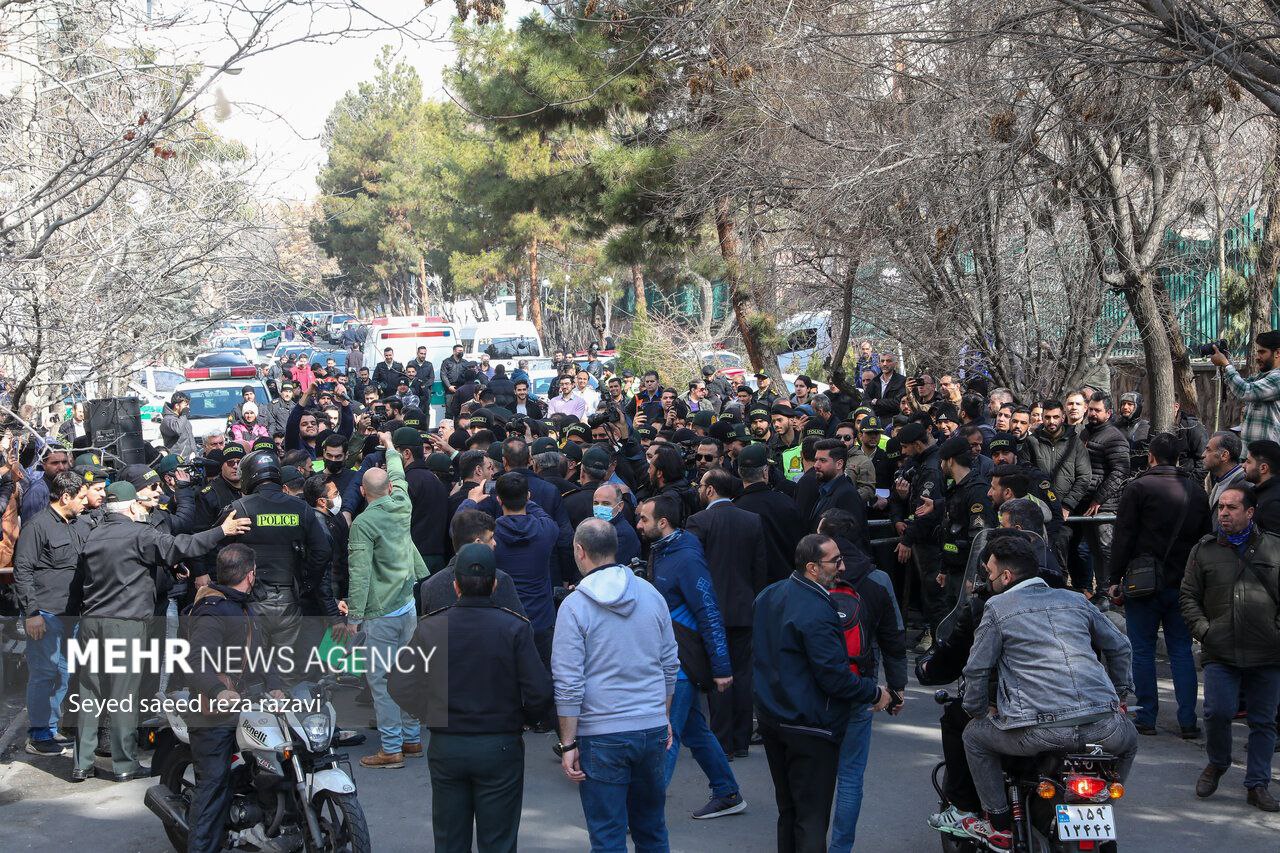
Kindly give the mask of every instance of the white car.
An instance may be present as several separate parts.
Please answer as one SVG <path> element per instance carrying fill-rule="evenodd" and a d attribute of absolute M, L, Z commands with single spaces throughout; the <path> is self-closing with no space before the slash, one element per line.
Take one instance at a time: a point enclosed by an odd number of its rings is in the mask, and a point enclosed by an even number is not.
<path fill-rule="evenodd" d="M 210 351 L 234 351 L 240 353 L 248 363 L 255 363 L 259 357 L 258 351 L 250 337 L 241 334 L 237 335 L 226 335 L 213 339 L 210 343 Z"/>
<path fill-rule="evenodd" d="M 272 397 L 263 380 L 257 378 L 257 369 L 251 366 L 205 367 L 188 368 L 185 372 L 186 381 L 180 383 L 175 390 L 184 392 L 192 399 L 188 416 L 191 422 L 193 437 L 199 440 L 208 435 L 226 432 L 229 420 L 235 409 L 243 400 L 242 390 L 247 385 L 254 389 L 255 400 L 261 412 L 271 403 Z"/>

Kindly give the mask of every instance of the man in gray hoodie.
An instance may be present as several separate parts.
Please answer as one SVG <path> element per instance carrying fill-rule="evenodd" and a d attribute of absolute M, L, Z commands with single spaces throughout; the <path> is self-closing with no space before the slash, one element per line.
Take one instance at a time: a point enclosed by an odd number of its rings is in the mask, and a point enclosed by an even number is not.
<path fill-rule="evenodd" d="M 637 850 L 668 850 L 665 810 L 664 756 L 672 738 L 668 717 L 680 664 L 668 607 L 659 591 L 616 562 L 617 534 L 611 523 L 591 518 L 578 526 L 573 539 L 574 560 L 584 578 L 559 607 L 552 656 L 552 669 L 560 733 L 559 751 L 566 776 L 578 786 L 593 851 L 625 851 L 628 827 Z"/>

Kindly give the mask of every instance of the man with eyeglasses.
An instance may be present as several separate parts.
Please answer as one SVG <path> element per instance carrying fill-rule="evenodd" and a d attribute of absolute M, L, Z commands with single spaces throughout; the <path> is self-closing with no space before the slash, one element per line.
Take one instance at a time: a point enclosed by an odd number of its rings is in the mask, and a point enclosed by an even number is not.
<path fill-rule="evenodd" d="M 759 727 L 774 784 L 778 812 L 778 846 L 780 850 L 825 850 L 838 769 L 840 741 L 847 730 L 852 704 L 867 704 L 876 712 L 888 706 L 891 694 L 873 679 L 852 672 L 839 617 L 829 593 L 844 563 L 836 541 L 822 534 L 810 534 L 802 539 L 796 549 L 793 574 L 763 590 L 756 602 L 752 631 L 754 698 Z"/>
<path fill-rule="evenodd" d="M 695 450 L 695 463 L 696 475 L 700 479 L 702 475 L 713 468 L 723 467 L 723 444 L 718 440 L 707 436 L 699 442 Z"/>
<path fill-rule="evenodd" d="M 848 475 L 855 483 L 859 494 L 865 504 L 870 502 L 875 498 L 876 480 L 876 471 L 870 457 L 863 452 L 857 440 L 857 429 L 854 423 L 846 421 L 839 424 L 835 431 L 835 438 L 845 445 L 847 457 L 846 462 L 846 470 Z"/>

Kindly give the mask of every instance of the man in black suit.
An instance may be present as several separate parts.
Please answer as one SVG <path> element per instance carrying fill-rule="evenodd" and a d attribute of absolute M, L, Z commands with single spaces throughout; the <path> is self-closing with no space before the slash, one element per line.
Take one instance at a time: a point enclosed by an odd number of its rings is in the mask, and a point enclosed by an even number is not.
<path fill-rule="evenodd" d="M 690 516 L 685 525 L 702 543 L 726 632 L 734 681 L 727 691 L 708 695 L 712 730 L 729 758 L 746 757 L 752 728 L 752 672 L 751 641 L 754 598 L 766 585 L 768 571 L 763 529 L 759 516 L 733 505 L 732 498 L 740 486 L 739 481 L 724 469 L 716 468 L 705 472 L 697 488 L 700 499 L 706 503 L 707 508 Z"/>
<path fill-rule="evenodd" d="M 818 523 L 823 513 L 832 508 L 844 509 L 857 519 L 862 530 L 866 530 L 865 515 L 865 504 L 852 479 L 844 474 L 847 454 L 844 443 L 837 439 L 823 439 L 816 444 L 813 468 L 819 483 L 817 500 L 810 509 L 805 522 L 807 532 L 816 532 Z"/>
<path fill-rule="evenodd" d="M 899 413 L 900 403 L 906 392 L 906 378 L 896 371 L 896 356 L 891 353 L 885 353 L 880 356 L 881 374 L 868 384 L 864 390 L 865 398 L 871 405 L 875 413 L 883 420 L 890 420 Z"/>
<path fill-rule="evenodd" d="M 805 529 L 805 522 L 796 503 L 792 498 L 770 486 L 769 450 L 765 444 L 753 444 L 743 449 L 738 456 L 738 470 L 745 486 L 743 493 L 733 501 L 735 506 L 755 513 L 760 518 L 767 559 L 767 584 L 786 578 L 792 571 L 796 546 Z"/>
<path fill-rule="evenodd" d="M 381 396 L 385 397 L 393 394 L 396 390 L 397 384 L 404 374 L 403 366 L 398 362 L 394 360 L 394 350 L 388 346 L 384 351 L 384 360 L 375 367 L 372 379 L 381 389 Z"/>

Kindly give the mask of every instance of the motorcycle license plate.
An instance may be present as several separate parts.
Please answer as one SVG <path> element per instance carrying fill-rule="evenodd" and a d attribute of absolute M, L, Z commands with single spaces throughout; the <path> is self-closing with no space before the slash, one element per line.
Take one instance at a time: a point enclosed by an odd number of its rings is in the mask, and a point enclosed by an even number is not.
<path fill-rule="evenodd" d="M 1116 829 L 1113 817 L 1113 807 L 1109 805 L 1072 805 L 1058 804 L 1056 808 L 1058 839 L 1063 840 L 1116 840 Z"/>

